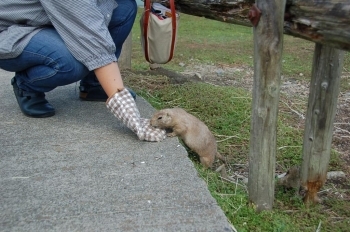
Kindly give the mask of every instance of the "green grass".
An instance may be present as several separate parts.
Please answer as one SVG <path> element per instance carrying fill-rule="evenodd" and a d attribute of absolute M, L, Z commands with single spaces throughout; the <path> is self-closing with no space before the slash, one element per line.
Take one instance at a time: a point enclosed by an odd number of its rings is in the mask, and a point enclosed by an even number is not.
<path fill-rule="evenodd" d="M 166 77 L 136 77 L 134 81 L 127 84 L 148 100 L 157 109 L 179 106 L 185 109 L 206 123 L 217 139 L 220 153 L 230 158 L 229 161 L 233 168 L 235 164 L 248 165 L 249 150 L 251 105 L 251 94 L 246 90 L 230 86 L 217 86 L 201 83 L 191 83 L 180 85 L 171 85 Z M 280 187 L 276 187 L 274 207 L 272 211 L 257 213 L 248 203 L 247 189 L 242 185 L 238 185 L 222 181 L 218 174 L 207 170 L 203 170 L 197 160 L 192 159 L 199 174 L 206 182 L 211 193 L 225 213 L 228 218 L 238 231 L 315 231 L 321 221 L 323 231 L 347 231 L 350 225 L 350 202 L 343 200 L 339 197 L 326 195 L 323 203 L 309 208 L 304 205 L 300 197 L 296 196 L 294 191 L 286 191 Z M 191 63 L 249 67 L 253 67 L 253 45 L 251 28 L 219 22 L 203 18 L 181 14 L 179 31 L 176 51 L 174 59 L 162 67 L 175 71 L 185 70 L 179 63 Z M 280 110 L 278 119 L 276 168 L 285 171 L 290 167 L 301 163 L 302 142 L 303 132 L 301 128 L 295 126 L 295 118 L 285 111 Z M 292 78 L 309 81 L 311 72 L 314 43 L 289 36 L 284 36 L 283 75 Z M 138 71 L 147 70 L 149 66 L 144 59 L 140 44 L 139 14 L 133 29 L 133 38 L 132 69 Z M 332 151 L 329 170 L 339 170 L 342 164 L 336 152 Z M 342 90 L 350 91 L 349 77 L 342 80 Z M 346 53 L 344 71 L 349 72 L 350 62 L 350 55 Z M 147 82 L 153 82 L 154 88 L 148 88 Z"/>

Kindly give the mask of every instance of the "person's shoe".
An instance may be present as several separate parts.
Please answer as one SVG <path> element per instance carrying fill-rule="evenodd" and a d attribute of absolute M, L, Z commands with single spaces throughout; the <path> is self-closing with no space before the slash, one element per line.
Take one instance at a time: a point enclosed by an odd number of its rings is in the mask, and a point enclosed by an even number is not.
<path fill-rule="evenodd" d="M 39 118 L 51 117 L 51 116 L 55 115 L 55 110 L 51 104 L 45 99 L 45 94 L 43 93 L 30 92 L 20 89 L 17 84 L 15 78 L 12 78 L 11 83 L 13 87 L 14 93 L 15 95 L 20 108 L 23 114 L 30 117 Z"/>
<path fill-rule="evenodd" d="M 79 96 L 81 100 L 88 101 L 100 101 L 105 102 L 108 98 L 107 94 L 106 94 L 101 85 L 96 86 L 86 85 L 81 85 L 79 86 L 80 94 Z"/>
<path fill-rule="evenodd" d="M 86 101 L 97 101 L 106 102 L 108 98 L 107 94 L 106 94 L 101 85 L 94 86 L 90 85 L 81 85 L 79 86 L 80 94 L 79 96 L 81 100 Z M 136 98 L 136 93 L 130 89 L 127 88 L 130 93 L 135 100 Z"/>

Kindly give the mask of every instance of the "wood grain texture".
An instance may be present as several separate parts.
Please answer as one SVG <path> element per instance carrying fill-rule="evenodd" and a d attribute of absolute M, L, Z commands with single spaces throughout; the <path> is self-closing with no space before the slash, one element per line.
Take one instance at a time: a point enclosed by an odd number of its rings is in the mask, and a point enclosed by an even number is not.
<path fill-rule="evenodd" d="M 345 50 L 350 52 L 350 1 L 346 0 L 287 0 L 283 18 L 281 19 L 284 23 L 284 33 L 290 35 L 298 37 L 319 43 Z M 224 22 L 248 26 L 252 26 L 248 16 L 250 9 L 255 2 L 254 0 L 225 0 L 227 1 L 213 0 L 209 1 L 203 0 L 175 0 L 177 10 L 186 14 L 203 17 Z M 274 14 L 273 9 L 261 9 L 263 14 Z M 165 5 L 166 3 L 161 3 Z"/>

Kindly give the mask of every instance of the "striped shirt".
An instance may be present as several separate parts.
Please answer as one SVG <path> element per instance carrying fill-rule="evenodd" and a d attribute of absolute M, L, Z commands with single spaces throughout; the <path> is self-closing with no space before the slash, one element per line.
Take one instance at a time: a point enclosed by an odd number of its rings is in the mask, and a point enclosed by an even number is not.
<path fill-rule="evenodd" d="M 23 50 L 33 36 L 42 29 L 46 27 L 54 27 L 65 42 L 66 46 L 76 59 L 83 63 L 89 70 L 93 70 L 117 60 L 115 54 L 115 45 L 111 36 L 108 30 L 108 26 L 113 11 L 117 6 L 116 0 L 0 0 L 0 59 L 5 59 L 14 58 L 21 54 Z"/>

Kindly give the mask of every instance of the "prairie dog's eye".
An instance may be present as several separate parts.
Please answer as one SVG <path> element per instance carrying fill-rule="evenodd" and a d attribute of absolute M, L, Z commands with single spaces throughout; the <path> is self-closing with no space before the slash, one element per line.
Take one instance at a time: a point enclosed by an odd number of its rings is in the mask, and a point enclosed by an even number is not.
<path fill-rule="evenodd" d="M 158 120 L 162 119 L 162 116 L 160 116 L 159 115 Z"/>

